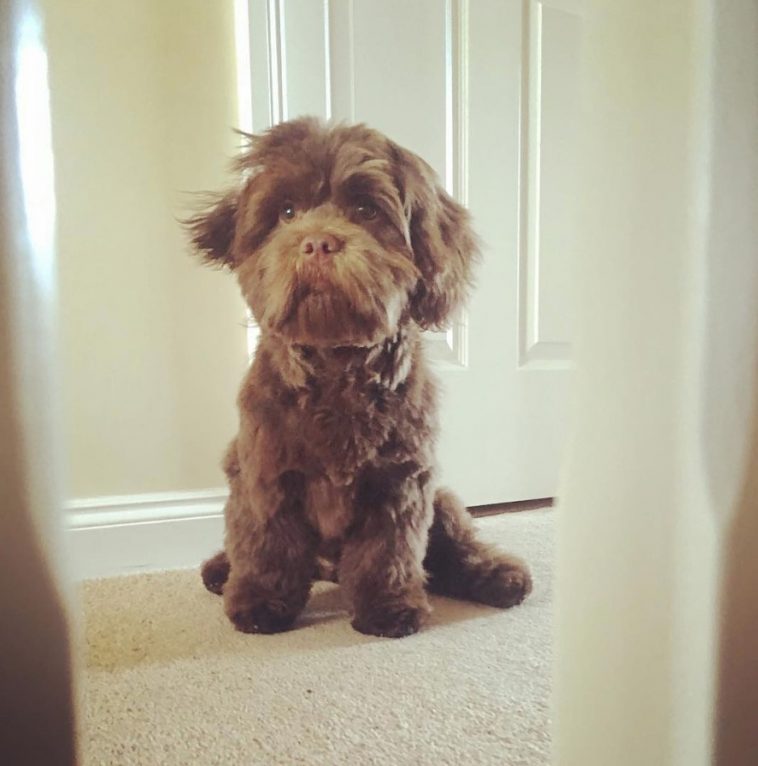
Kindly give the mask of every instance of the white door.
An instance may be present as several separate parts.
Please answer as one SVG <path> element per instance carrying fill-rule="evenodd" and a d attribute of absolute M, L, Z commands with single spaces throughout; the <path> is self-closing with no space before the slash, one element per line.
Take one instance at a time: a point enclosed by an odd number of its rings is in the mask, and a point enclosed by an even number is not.
<path fill-rule="evenodd" d="M 305 114 L 370 124 L 421 155 L 436 168 L 450 192 L 470 208 L 485 248 L 473 301 L 447 334 L 432 334 L 428 340 L 444 389 L 440 456 L 444 482 L 459 491 L 470 506 L 555 495 L 566 418 L 569 360 L 568 241 L 570 236 L 567 206 L 580 33 L 579 0 L 381 0 L 250 0 L 243 9 L 248 13 L 250 82 L 241 84 L 243 100 L 251 94 L 248 126 L 257 132 L 276 122 Z"/>

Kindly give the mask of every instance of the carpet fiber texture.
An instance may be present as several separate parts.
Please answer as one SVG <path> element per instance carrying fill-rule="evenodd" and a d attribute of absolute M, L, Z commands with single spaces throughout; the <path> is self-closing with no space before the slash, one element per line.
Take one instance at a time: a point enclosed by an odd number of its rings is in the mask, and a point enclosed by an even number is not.
<path fill-rule="evenodd" d="M 536 582 L 531 597 L 519 607 L 505 611 L 434 597 L 432 622 L 418 635 L 398 640 L 367 637 L 352 631 L 336 585 L 317 583 L 297 629 L 273 637 L 236 633 L 223 614 L 221 600 L 204 590 L 197 571 L 175 571 L 90 581 L 83 584 L 84 624 L 81 742 L 86 764 L 167 765 L 305 764 L 319 766 L 497 764 L 507 766 L 544 766 L 550 762 L 549 715 L 551 644 L 552 511 L 544 510 L 491 517 L 478 521 L 483 537 L 528 559 Z"/>

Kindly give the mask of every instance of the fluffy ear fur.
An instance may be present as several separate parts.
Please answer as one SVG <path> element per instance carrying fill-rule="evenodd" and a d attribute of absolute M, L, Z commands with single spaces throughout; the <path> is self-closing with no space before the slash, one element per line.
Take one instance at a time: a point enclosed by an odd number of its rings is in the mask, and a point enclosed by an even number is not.
<path fill-rule="evenodd" d="M 416 262 L 422 277 L 411 299 L 411 313 L 417 324 L 426 329 L 443 329 L 450 321 L 454 313 L 465 301 L 472 285 L 473 269 L 479 257 L 479 248 L 477 238 L 472 229 L 468 211 L 453 199 L 441 186 L 434 170 L 417 155 L 394 145 L 402 191 L 409 220 L 410 241 Z"/>
<path fill-rule="evenodd" d="M 235 264 L 233 252 L 237 212 L 237 192 L 231 192 L 223 196 L 216 198 L 214 203 L 206 210 L 184 221 L 190 235 L 192 244 L 208 264 L 233 268 Z"/>

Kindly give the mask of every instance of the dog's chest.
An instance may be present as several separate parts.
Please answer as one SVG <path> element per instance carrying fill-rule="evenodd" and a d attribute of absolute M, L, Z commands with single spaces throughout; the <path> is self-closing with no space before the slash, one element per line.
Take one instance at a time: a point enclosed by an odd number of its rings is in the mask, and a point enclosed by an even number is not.
<path fill-rule="evenodd" d="M 313 527 L 317 530 L 324 541 L 338 540 L 343 537 L 352 520 L 352 504 L 348 498 L 346 488 L 335 486 L 327 477 L 311 479 L 308 483 L 306 495 L 306 516 Z"/>
<path fill-rule="evenodd" d="M 390 413 L 391 406 L 386 392 L 375 384 L 363 385 L 352 382 L 335 381 L 329 384 L 317 387 L 303 395 L 300 403 L 297 430 L 304 449 L 333 481 L 340 484 L 351 481 L 361 466 L 375 458 L 377 452 L 387 440 L 397 413 Z"/>

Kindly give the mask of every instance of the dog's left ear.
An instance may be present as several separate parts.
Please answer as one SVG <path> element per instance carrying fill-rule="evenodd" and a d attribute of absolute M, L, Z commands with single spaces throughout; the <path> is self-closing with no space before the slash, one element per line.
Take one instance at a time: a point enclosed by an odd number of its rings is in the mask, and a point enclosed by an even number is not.
<path fill-rule="evenodd" d="M 236 226 L 238 203 L 237 204 L 238 193 L 234 191 L 215 199 L 214 203 L 206 210 L 184 221 L 184 225 L 188 229 L 193 246 L 203 257 L 208 264 L 234 268 L 235 263 L 233 248 Z"/>
<path fill-rule="evenodd" d="M 409 222 L 409 237 L 416 264 L 422 276 L 411 298 L 411 313 L 414 320 L 425 329 L 444 329 L 454 313 L 465 301 L 472 286 L 473 269 L 480 256 L 478 241 L 471 225 L 470 214 L 443 189 L 434 170 L 417 155 L 393 145 L 399 180 Z"/>

